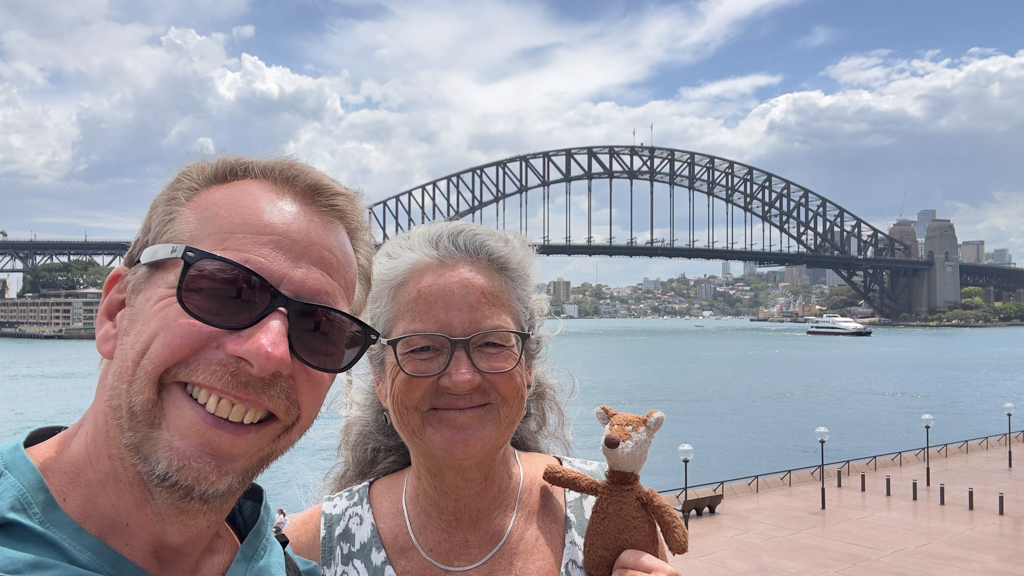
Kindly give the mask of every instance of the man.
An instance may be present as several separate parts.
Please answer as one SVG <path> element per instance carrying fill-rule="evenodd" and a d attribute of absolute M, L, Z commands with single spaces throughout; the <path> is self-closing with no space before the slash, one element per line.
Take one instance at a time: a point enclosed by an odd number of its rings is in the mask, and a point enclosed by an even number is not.
<path fill-rule="evenodd" d="M 373 247 L 360 196 L 308 166 L 289 159 L 258 160 L 222 157 L 185 166 L 156 197 L 124 261 L 106 280 L 96 323 L 96 344 L 103 361 L 94 400 L 81 419 L 67 428 L 43 428 L 0 447 L 0 574 L 143 574 L 164 575 L 283 574 L 296 563 L 271 535 L 274 518 L 260 487 L 252 483 L 260 471 L 293 445 L 312 424 L 337 373 L 350 368 L 379 335 L 349 313 L 359 313 L 368 292 Z M 303 573 L 317 574 L 316 566 L 299 558 Z"/>

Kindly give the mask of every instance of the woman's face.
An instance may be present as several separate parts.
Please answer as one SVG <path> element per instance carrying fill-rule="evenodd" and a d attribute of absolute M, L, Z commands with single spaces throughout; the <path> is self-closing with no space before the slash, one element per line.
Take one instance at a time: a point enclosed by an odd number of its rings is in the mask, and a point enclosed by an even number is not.
<path fill-rule="evenodd" d="M 378 396 L 390 413 L 393 424 L 409 448 L 414 459 L 423 458 L 452 463 L 468 463 L 494 456 L 508 443 L 524 413 L 528 383 L 532 383 L 532 372 L 521 362 L 511 371 L 499 374 L 484 374 L 473 366 L 463 346 L 457 346 L 450 364 L 442 373 L 428 377 L 412 377 L 401 371 L 391 350 L 386 351 L 383 375 L 376 381 Z M 393 306 L 394 329 L 389 337 L 423 332 L 444 334 L 451 337 L 466 337 L 485 330 L 502 329 L 519 330 L 510 304 L 494 273 L 474 264 L 430 264 L 414 273 L 398 293 Z"/>

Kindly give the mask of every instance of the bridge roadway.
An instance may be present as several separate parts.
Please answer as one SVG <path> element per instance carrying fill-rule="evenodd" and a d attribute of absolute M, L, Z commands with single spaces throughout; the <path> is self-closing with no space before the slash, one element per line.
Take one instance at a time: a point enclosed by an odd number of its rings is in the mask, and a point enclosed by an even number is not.
<path fill-rule="evenodd" d="M 19 273 L 26 273 L 32 268 L 41 264 L 65 262 L 71 259 L 92 258 L 107 266 L 112 266 L 120 263 L 130 244 L 128 240 L 77 240 L 55 239 L 34 240 L 30 239 L 2 239 L 0 243 L 0 272 Z"/>
<path fill-rule="evenodd" d="M 535 244 L 539 254 L 546 255 L 639 257 L 714 260 L 755 262 L 764 266 L 806 265 L 813 268 L 830 268 L 856 266 L 875 266 L 910 269 L 929 269 L 931 264 L 922 260 L 861 257 L 850 254 L 821 255 L 807 252 L 781 252 L 677 246 L 601 244 L 548 244 Z M 100 258 L 106 266 L 121 261 L 130 244 L 128 240 L 111 240 L 89 241 L 51 239 L 45 240 L 0 240 L 0 272 L 24 273 L 33 266 L 83 257 Z M 975 275 L 982 274 L 990 266 L 974 271 Z"/>
<path fill-rule="evenodd" d="M 635 257 L 693 259 L 755 262 L 764 266 L 781 266 L 804 265 L 813 268 L 848 269 L 852 267 L 876 267 L 926 270 L 932 266 L 925 260 L 860 257 L 849 254 L 822 255 L 806 252 L 773 252 L 765 251 L 671 246 L 588 244 L 548 244 L 535 244 L 540 255 Z M 66 261 L 73 258 L 95 258 L 106 266 L 119 264 L 130 244 L 129 240 L 67 240 L 55 239 L 39 240 L 5 239 L 0 241 L 0 272 L 25 273 L 32 267 L 41 264 Z M 1024 288 L 1024 269 L 988 265 L 960 264 L 961 282 L 963 286 L 990 286 L 1003 290 L 1016 290 Z"/>
<path fill-rule="evenodd" d="M 774 252 L 750 250 L 722 249 L 670 246 L 588 244 L 551 244 L 535 244 L 539 254 L 546 255 L 642 257 L 756 262 L 764 266 L 789 266 L 806 265 L 811 268 L 879 267 L 926 270 L 931 267 L 931 263 L 923 260 L 892 258 L 859 257 L 849 254 L 822 255 L 806 252 Z"/>

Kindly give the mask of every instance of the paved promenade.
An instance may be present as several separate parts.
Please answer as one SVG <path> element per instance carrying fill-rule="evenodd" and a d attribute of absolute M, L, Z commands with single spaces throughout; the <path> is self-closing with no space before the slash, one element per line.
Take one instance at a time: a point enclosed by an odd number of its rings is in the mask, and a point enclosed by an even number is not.
<path fill-rule="evenodd" d="M 972 443 L 967 454 L 951 446 L 948 457 L 931 453 L 931 487 L 925 487 L 925 465 L 917 457 L 904 455 L 902 467 L 885 457 L 876 470 L 860 461 L 843 480 L 843 488 L 836 488 L 835 468 L 826 472 L 826 510 L 820 510 L 820 480 L 795 476 L 792 488 L 776 478 L 768 489 L 763 482 L 758 493 L 737 494 L 736 487 L 729 488 L 717 514 L 690 518 L 690 553 L 670 560 L 683 575 L 807 575 L 830 574 L 855 575 L 1024 575 L 1024 446 L 1019 436 L 1013 441 L 1015 468 L 1008 470 L 1005 444 L 992 440 L 988 450 Z M 974 511 L 968 511 L 968 487 L 974 487 Z M 998 493 L 1003 491 L 1005 516 L 998 515 Z M 945 506 L 939 506 L 939 483 L 945 484 Z M 892 496 L 885 496 L 885 475 L 891 476 Z M 912 501 L 912 479 L 918 479 L 918 501 Z M 866 470 L 866 492 L 860 490 L 860 470 Z"/>

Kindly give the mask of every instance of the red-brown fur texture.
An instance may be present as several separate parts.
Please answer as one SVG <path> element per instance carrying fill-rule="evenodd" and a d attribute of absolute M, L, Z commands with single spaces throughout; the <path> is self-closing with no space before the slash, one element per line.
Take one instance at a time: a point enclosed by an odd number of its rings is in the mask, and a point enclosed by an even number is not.
<path fill-rule="evenodd" d="M 640 485 L 638 472 L 646 457 L 653 435 L 663 420 L 663 414 L 653 410 L 643 417 L 631 414 L 620 414 L 602 405 L 596 412 L 599 421 L 605 424 L 604 450 L 609 466 L 605 481 L 599 481 L 579 472 L 555 465 L 548 465 L 542 477 L 552 485 L 595 496 L 596 500 L 584 538 L 584 568 L 588 576 L 610 576 L 616 559 L 624 550 L 635 549 L 661 557 L 658 526 L 670 551 L 675 554 L 682 554 L 688 551 L 688 532 L 674 509 L 655 492 Z M 635 470 L 617 470 L 617 463 L 619 468 L 633 466 Z M 620 455 L 617 450 L 628 452 Z"/>

